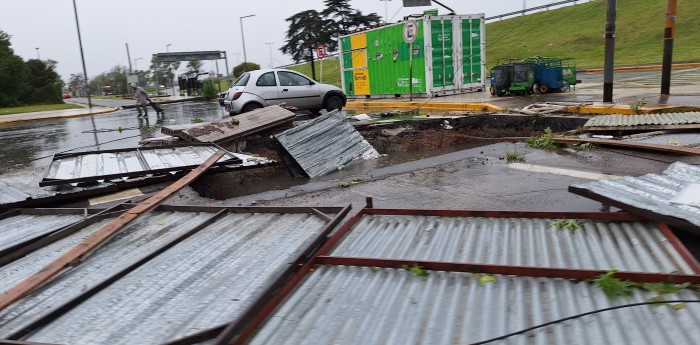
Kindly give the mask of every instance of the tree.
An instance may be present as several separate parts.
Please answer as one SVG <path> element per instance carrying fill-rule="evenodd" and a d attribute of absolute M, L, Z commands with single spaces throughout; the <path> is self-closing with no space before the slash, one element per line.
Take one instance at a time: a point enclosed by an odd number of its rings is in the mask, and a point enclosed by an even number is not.
<path fill-rule="evenodd" d="M 328 22 L 322 18 L 320 13 L 314 10 L 308 10 L 295 14 L 285 20 L 290 23 L 286 36 L 286 44 L 279 49 L 285 54 L 289 54 L 296 63 L 308 59 L 308 51 L 310 46 L 314 46 L 319 43 L 325 43 L 329 40 L 329 36 L 328 32 L 324 30 L 324 26 L 328 25 Z"/>
<path fill-rule="evenodd" d="M 245 72 L 246 71 L 251 71 L 260 69 L 260 65 L 255 63 L 249 62 L 245 63 L 242 63 L 234 67 L 233 72 L 233 76 L 237 78 L 239 76 Z"/>
<path fill-rule="evenodd" d="M 24 105 L 21 100 L 21 96 L 28 89 L 27 81 L 29 74 L 29 68 L 24 62 L 22 58 L 14 54 L 14 52 L 10 47 L 11 45 L 10 40 L 11 36 L 0 30 L 0 107 L 10 107 Z"/>
<path fill-rule="evenodd" d="M 54 69 L 56 62 L 52 60 L 44 61 L 33 59 L 26 62 L 29 71 L 27 81 L 28 86 L 21 95 L 21 101 L 25 104 L 54 104 L 63 103 L 61 88 L 63 84 L 59 76 Z"/>
<path fill-rule="evenodd" d="M 161 84 L 166 85 L 174 80 L 175 73 L 180 66 L 181 62 L 175 62 L 167 63 L 163 62 L 159 63 L 155 63 L 152 59 L 150 69 L 150 77 L 152 81 L 157 82 Z M 199 65 L 201 68 L 201 64 L 199 61 L 195 61 L 200 64 Z M 190 65 L 187 66 L 190 67 Z"/>
<path fill-rule="evenodd" d="M 188 63 L 186 67 L 193 71 L 197 71 L 198 73 L 199 69 L 203 66 L 203 63 L 200 61 L 194 60 Z"/>
<path fill-rule="evenodd" d="M 349 0 L 324 0 L 325 8 L 322 14 L 328 21 L 330 26 L 326 26 L 329 38 L 325 43 L 329 51 L 336 51 L 338 48 L 338 40 L 339 36 L 347 35 L 362 27 L 368 27 L 379 23 L 382 19 L 374 12 L 364 16 L 361 12 L 350 7 Z"/>
<path fill-rule="evenodd" d="M 376 13 L 365 15 L 349 6 L 349 0 L 324 0 L 326 8 L 321 12 L 310 10 L 300 12 L 286 19 L 290 23 L 286 36 L 286 44 L 279 49 L 284 53 L 291 55 L 295 62 L 311 59 L 312 50 L 320 43 L 326 45 L 327 49 L 332 52 L 338 50 L 338 40 L 339 36 L 348 34 L 362 27 L 367 27 L 378 23 L 382 20 Z"/>

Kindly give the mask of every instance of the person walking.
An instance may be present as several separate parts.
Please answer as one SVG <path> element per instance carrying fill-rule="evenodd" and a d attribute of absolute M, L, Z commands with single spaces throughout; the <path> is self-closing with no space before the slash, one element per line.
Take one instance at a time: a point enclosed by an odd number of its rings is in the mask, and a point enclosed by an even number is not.
<path fill-rule="evenodd" d="M 148 117 L 148 101 L 149 99 L 147 91 L 140 87 L 135 83 L 130 84 L 134 92 L 134 96 L 136 99 L 136 107 L 138 111 L 138 117 L 143 117 L 141 116 Z"/>

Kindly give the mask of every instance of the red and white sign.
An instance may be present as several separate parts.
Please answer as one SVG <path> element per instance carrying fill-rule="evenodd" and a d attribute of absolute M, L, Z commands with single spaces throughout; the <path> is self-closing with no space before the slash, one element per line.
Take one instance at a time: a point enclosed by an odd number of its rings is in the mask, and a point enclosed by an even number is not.
<path fill-rule="evenodd" d="M 322 44 L 318 44 L 316 48 L 318 58 L 321 59 L 325 58 L 325 57 L 327 54 L 326 46 Z"/>
<path fill-rule="evenodd" d="M 402 33 L 403 35 L 404 42 L 408 43 L 412 43 L 416 38 L 418 34 L 418 25 L 416 21 L 412 19 L 410 19 L 405 22 Z"/>

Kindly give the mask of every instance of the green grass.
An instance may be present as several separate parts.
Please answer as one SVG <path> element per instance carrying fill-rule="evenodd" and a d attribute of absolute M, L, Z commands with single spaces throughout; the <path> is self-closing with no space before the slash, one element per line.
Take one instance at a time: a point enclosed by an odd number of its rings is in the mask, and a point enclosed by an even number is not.
<path fill-rule="evenodd" d="M 314 64 L 317 78 L 315 79 L 323 83 L 333 85 L 340 87 L 341 83 L 340 68 L 338 59 L 327 59 L 323 61 L 323 75 L 321 75 L 321 67 L 319 61 L 315 61 Z M 310 63 L 293 66 L 287 68 L 304 74 L 310 77 L 312 76 Z"/>
<path fill-rule="evenodd" d="M 71 109 L 82 108 L 81 106 L 73 104 L 51 104 L 49 105 L 36 105 L 19 107 L 5 108 L 0 108 L 0 115 L 5 115 L 25 113 L 34 112 L 46 111 L 57 110 Z"/>
<path fill-rule="evenodd" d="M 548 11 L 486 23 L 486 48 L 487 64 L 489 68 L 494 66 L 499 57 L 525 57 L 533 56 L 574 57 L 579 68 L 604 67 L 604 35 L 606 12 L 606 0 L 595 0 L 590 2 Z M 662 62 L 666 1 L 652 0 L 618 1 L 617 12 L 615 50 L 615 65 L 658 64 Z M 693 6 L 696 0 L 677 0 L 677 18 L 673 57 L 674 62 L 691 61 L 700 61 L 700 13 Z"/>

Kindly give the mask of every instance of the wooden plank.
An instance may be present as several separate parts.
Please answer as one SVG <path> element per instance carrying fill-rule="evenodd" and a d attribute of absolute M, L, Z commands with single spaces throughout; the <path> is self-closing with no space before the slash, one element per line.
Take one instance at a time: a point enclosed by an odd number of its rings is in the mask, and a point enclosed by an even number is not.
<path fill-rule="evenodd" d="M 590 139 L 568 138 L 552 138 L 556 143 L 570 145 L 574 144 L 589 143 L 601 146 L 611 146 L 632 149 L 655 151 L 670 153 L 681 154 L 700 155 L 700 149 L 690 148 L 658 144 L 631 142 L 602 139 Z"/>
<path fill-rule="evenodd" d="M 213 155 L 202 164 L 176 182 L 149 198 L 141 202 L 112 221 L 70 250 L 38 272 L 4 293 L 0 297 L 0 312 L 18 300 L 35 290 L 67 268 L 75 265 L 116 235 L 139 216 L 154 208 L 178 191 L 188 185 L 201 175 L 227 152 L 220 150 Z"/>
<path fill-rule="evenodd" d="M 274 105 L 238 115 L 234 118 L 230 118 L 185 128 L 183 124 L 182 127 L 172 128 L 173 134 L 187 141 L 195 143 L 215 143 L 220 144 L 228 142 L 281 125 L 292 122 L 295 117 L 294 113 L 278 105 Z"/>

